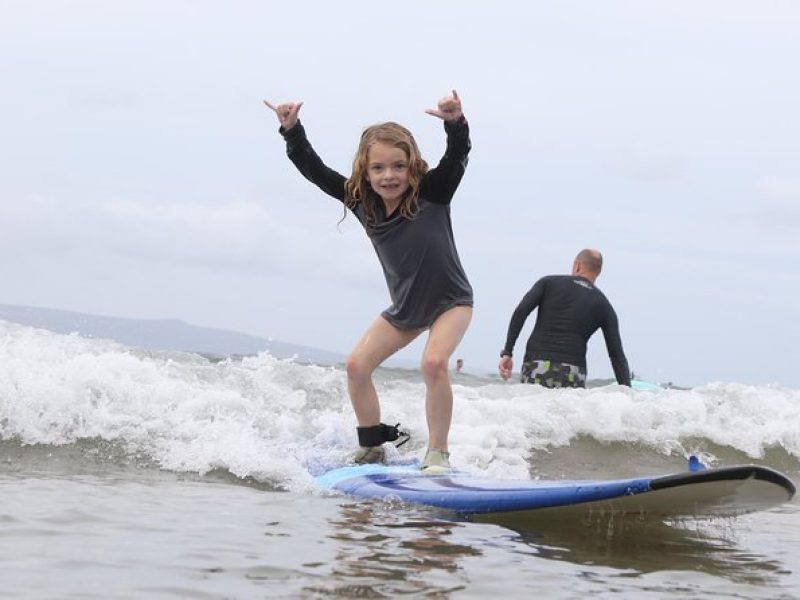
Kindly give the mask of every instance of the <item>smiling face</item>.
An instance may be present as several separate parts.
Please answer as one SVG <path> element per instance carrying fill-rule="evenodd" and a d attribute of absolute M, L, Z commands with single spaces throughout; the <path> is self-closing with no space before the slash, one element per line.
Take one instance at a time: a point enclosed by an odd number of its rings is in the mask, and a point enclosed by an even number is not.
<path fill-rule="evenodd" d="M 380 207 L 384 208 L 385 216 L 393 215 L 397 210 L 402 217 L 411 220 L 415 217 L 418 206 L 419 189 L 423 178 L 428 171 L 428 165 L 422 158 L 414 138 L 406 128 L 394 122 L 385 122 L 368 127 L 363 131 L 353 162 L 352 174 L 345 184 L 346 207 L 352 209 L 359 204 L 363 207 L 366 222 L 374 224 L 382 217 L 375 211 Z"/>
<path fill-rule="evenodd" d="M 381 142 L 376 141 L 368 148 L 366 177 L 371 187 L 383 200 L 389 210 L 393 210 L 400 202 L 409 188 L 409 160 L 405 152 L 400 148 Z"/>

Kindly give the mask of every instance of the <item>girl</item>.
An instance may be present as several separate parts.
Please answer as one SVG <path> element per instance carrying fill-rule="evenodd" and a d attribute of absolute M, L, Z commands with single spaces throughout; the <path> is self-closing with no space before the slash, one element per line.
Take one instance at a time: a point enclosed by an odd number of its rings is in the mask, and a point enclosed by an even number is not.
<path fill-rule="evenodd" d="M 450 216 L 450 202 L 464 173 L 470 148 L 468 125 L 462 113 L 461 100 L 454 89 L 452 95 L 439 100 L 438 109 L 425 112 L 443 120 L 447 139 L 446 152 L 436 167 L 429 170 L 411 133 L 400 125 L 390 122 L 374 125 L 364 130 L 353 164 L 351 177 L 347 178 L 326 166 L 312 148 L 298 116 L 302 103 L 266 104 L 278 117 L 289 157 L 304 177 L 341 202 L 352 212 L 366 230 L 383 269 L 392 303 L 368 328 L 347 359 L 346 366 L 349 395 L 358 421 L 359 448 L 354 455 L 355 463 L 380 462 L 384 457 L 382 443 L 395 440 L 401 435 L 397 428 L 380 422 L 380 407 L 371 374 L 381 363 L 428 329 L 429 333 L 422 357 L 421 368 L 426 386 L 426 411 L 429 439 L 422 469 L 431 473 L 449 469 L 448 435 L 451 422 L 453 398 L 448 371 L 449 359 L 465 333 L 472 316 L 473 294 L 456 250 Z"/>

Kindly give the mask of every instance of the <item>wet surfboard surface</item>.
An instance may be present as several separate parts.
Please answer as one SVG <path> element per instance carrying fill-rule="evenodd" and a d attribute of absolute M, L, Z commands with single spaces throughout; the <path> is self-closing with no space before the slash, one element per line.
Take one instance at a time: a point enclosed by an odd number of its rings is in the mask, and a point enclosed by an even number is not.
<path fill-rule="evenodd" d="M 789 501 L 795 493 L 795 486 L 789 478 L 776 470 L 756 465 L 741 465 L 707 469 L 690 462 L 690 471 L 646 477 L 600 480 L 508 480 L 483 477 L 456 470 L 441 474 L 425 474 L 415 465 L 363 465 L 338 468 L 316 477 L 321 486 L 363 499 L 384 498 L 437 507 L 465 515 L 525 513 L 533 511 L 577 510 L 581 511 L 598 510 L 637 515 L 682 518 L 730 517 L 772 508 Z"/>

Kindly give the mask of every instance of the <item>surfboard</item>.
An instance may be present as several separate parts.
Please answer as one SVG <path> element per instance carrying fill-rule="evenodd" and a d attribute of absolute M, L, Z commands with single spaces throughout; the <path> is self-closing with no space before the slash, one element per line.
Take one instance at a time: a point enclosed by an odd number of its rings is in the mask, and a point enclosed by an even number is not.
<path fill-rule="evenodd" d="M 337 468 L 316 478 L 321 486 L 363 499 L 383 498 L 436 507 L 464 515 L 520 515 L 558 511 L 613 514 L 673 518 L 696 518 L 731 517 L 772 508 L 789 501 L 795 495 L 795 486 L 787 476 L 771 468 L 754 465 L 743 465 L 705 469 L 692 457 L 689 471 L 657 476 L 607 480 L 501 480 L 482 477 L 458 471 L 435 475 L 426 475 L 420 471 L 418 465 L 365 465 Z"/>
<path fill-rule="evenodd" d="M 643 391 L 663 391 L 664 388 L 661 385 L 647 381 L 638 379 L 631 379 L 631 387 L 636 390 Z"/>

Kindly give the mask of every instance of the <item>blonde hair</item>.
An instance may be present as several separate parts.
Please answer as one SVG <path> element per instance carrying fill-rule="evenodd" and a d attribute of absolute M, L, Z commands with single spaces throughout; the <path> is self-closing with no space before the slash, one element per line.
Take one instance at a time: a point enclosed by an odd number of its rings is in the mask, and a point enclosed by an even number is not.
<path fill-rule="evenodd" d="M 381 200 L 379 195 L 373 190 L 367 178 L 368 154 L 372 144 L 383 143 L 402 150 L 408 159 L 409 187 L 402 199 L 399 209 L 401 215 L 409 220 L 414 218 L 417 210 L 420 184 L 423 177 L 428 171 L 428 165 L 422 158 L 414 138 L 408 129 L 394 122 L 385 122 L 368 127 L 363 131 L 357 152 L 354 158 L 351 177 L 345 182 L 345 207 L 352 210 L 359 202 L 363 204 L 367 225 L 373 227 L 376 223 L 376 207 Z"/>

